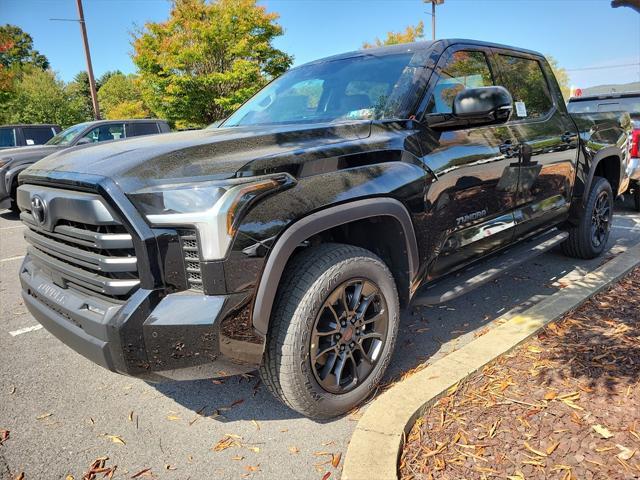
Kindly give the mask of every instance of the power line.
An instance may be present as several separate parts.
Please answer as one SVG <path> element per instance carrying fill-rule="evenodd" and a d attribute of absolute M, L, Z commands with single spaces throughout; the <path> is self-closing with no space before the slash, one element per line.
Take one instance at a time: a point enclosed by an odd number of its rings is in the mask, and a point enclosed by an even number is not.
<path fill-rule="evenodd" d="M 640 66 L 640 63 L 630 63 L 628 64 L 608 65 L 604 66 L 592 67 L 586 67 L 570 69 L 566 69 L 566 71 L 576 71 L 597 70 L 615 68 L 627 67 L 636 66 Z"/>

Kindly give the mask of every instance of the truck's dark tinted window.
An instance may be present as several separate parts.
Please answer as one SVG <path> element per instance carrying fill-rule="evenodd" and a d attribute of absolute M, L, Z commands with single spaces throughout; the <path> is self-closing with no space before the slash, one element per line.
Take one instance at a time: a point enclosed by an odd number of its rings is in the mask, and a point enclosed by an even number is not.
<path fill-rule="evenodd" d="M 159 132 L 157 124 L 154 122 L 148 122 L 140 123 L 136 122 L 128 125 L 127 130 L 127 137 L 146 135 L 153 134 L 158 134 Z"/>
<path fill-rule="evenodd" d="M 569 113 L 575 113 L 606 112 L 615 111 L 625 111 L 631 114 L 640 114 L 640 96 L 636 97 L 607 98 L 588 100 L 580 100 L 570 101 L 567 106 Z"/>
<path fill-rule="evenodd" d="M 55 135 L 51 127 L 23 127 L 23 133 L 26 145 L 40 145 L 45 143 Z"/>
<path fill-rule="evenodd" d="M 12 147 L 16 146 L 16 139 L 15 130 L 12 128 L 0 128 L 0 147 Z"/>
<path fill-rule="evenodd" d="M 552 108 L 553 102 L 540 64 L 537 60 L 505 55 L 498 55 L 498 59 L 505 83 L 504 87 L 511 93 L 514 101 L 512 120 L 519 120 L 537 118 L 545 115 Z"/>
<path fill-rule="evenodd" d="M 427 113 L 451 113 L 454 99 L 459 92 L 467 88 L 474 88 L 494 85 L 493 77 L 489 68 L 485 54 L 479 51 L 463 51 L 454 52 L 449 59 L 441 69 L 440 73 L 440 77 L 435 87 L 427 109 Z"/>

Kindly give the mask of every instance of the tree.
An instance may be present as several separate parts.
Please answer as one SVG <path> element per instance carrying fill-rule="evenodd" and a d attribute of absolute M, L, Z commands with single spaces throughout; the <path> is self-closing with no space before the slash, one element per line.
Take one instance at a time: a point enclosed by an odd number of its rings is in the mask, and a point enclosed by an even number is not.
<path fill-rule="evenodd" d="M 73 80 L 66 87 L 69 95 L 73 102 L 82 111 L 82 115 L 88 119 L 93 119 L 94 115 L 91 93 L 88 74 L 86 71 L 81 71 L 75 75 Z"/>
<path fill-rule="evenodd" d="M 150 111 L 143 100 L 138 78 L 133 75 L 126 75 L 119 73 L 111 75 L 98 91 L 99 102 L 107 119 L 132 118 L 147 118 L 152 115 Z"/>
<path fill-rule="evenodd" d="M 387 32 L 387 37 L 383 40 L 376 38 L 373 44 L 367 42 L 363 43 L 363 48 L 371 48 L 380 46 L 414 42 L 424 38 L 424 24 L 422 20 L 415 26 L 407 26 L 405 30 L 400 32 L 395 32 L 391 31 Z"/>
<path fill-rule="evenodd" d="M 58 79 L 52 71 L 44 71 L 36 68 L 32 68 L 25 71 L 16 84 L 14 97 L 10 100 L 6 110 L 6 116 L 3 121 L 14 123 L 56 123 L 63 126 L 67 126 L 87 120 L 81 103 L 76 100 L 62 81 Z"/>
<path fill-rule="evenodd" d="M 273 47 L 272 40 L 283 33 L 282 27 L 276 23 L 278 16 L 257 5 L 257 0 L 217 0 L 209 3 L 204 0 L 174 0 L 168 21 L 158 23 L 147 23 L 143 29 L 134 34 L 133 43 L 134 50 L 133 59 L 140 72 L 143 97 L 154 113 L 170 120 L 180 120 L 187 124 L 204 125 L 227 116 L 270 80 L 286 71 L 292 62 L 292 57 Z"/>
<path fill-rule="evenodd" d="M 46 57 L 33 48 L 33 41 L 32 37 L 17 26 L 7 24 L 0 27 L 0 65 L 9 69 L 16 66 L 23 67 L 21 66 L 30 65 L 46 71 L 49 67 L 49 63 Z"/>
<path fill-rule="evenodd" d="M 547 55 L 546 57 L 558 82 L 565 101 L 570 98 L 570 81 L 569 76 L 565 68 L 560 67 L 557 61 L 553 56 Z"/>

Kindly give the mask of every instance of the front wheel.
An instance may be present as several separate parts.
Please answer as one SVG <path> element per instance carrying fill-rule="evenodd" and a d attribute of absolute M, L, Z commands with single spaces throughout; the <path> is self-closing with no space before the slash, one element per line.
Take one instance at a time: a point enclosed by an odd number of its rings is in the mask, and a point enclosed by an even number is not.
<path fill-rule="evenodd" d="M 594 177 L 591 189 L 588 196 L 583 214 L 578 225 L 569 230 L 569 237 L 562 245 L 563 253 L 571 257 L 583 259 L 592 259 L 602 254 L 606 246 L 610 232 L 613 214 L 613 195 L 611 185 L 604 177 Z"/>
<path fill-rule="evenodd" d="M 262 379 L 271 392 L 288 406 L 308 417 L 326 419 L 345 413 L 366 399 L 380 381 L 391 359 L 399 323 L 399 305 L 396 287 L 391 273 L 383 261 L 372 253 L 359 247 L 337 244 L 325 244 L 309 248 L 295 257 L 285 271 L 274 307 L 263 365 L 260 371 Z"/>

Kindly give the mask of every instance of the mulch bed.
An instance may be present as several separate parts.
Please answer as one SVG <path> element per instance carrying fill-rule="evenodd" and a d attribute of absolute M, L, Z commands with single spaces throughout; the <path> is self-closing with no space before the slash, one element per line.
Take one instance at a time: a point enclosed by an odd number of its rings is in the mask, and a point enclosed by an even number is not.
<path fill-rule="evenodd" d="M 407 437 L 398 470 L 402 479 L 484 479 L 499 478 L 513 480 L 548 479 L 640 479 L 640 267 L 612 288 L 598 295 L 507 355 L 503 356 L 449 391 L 418 420 Z"/>

